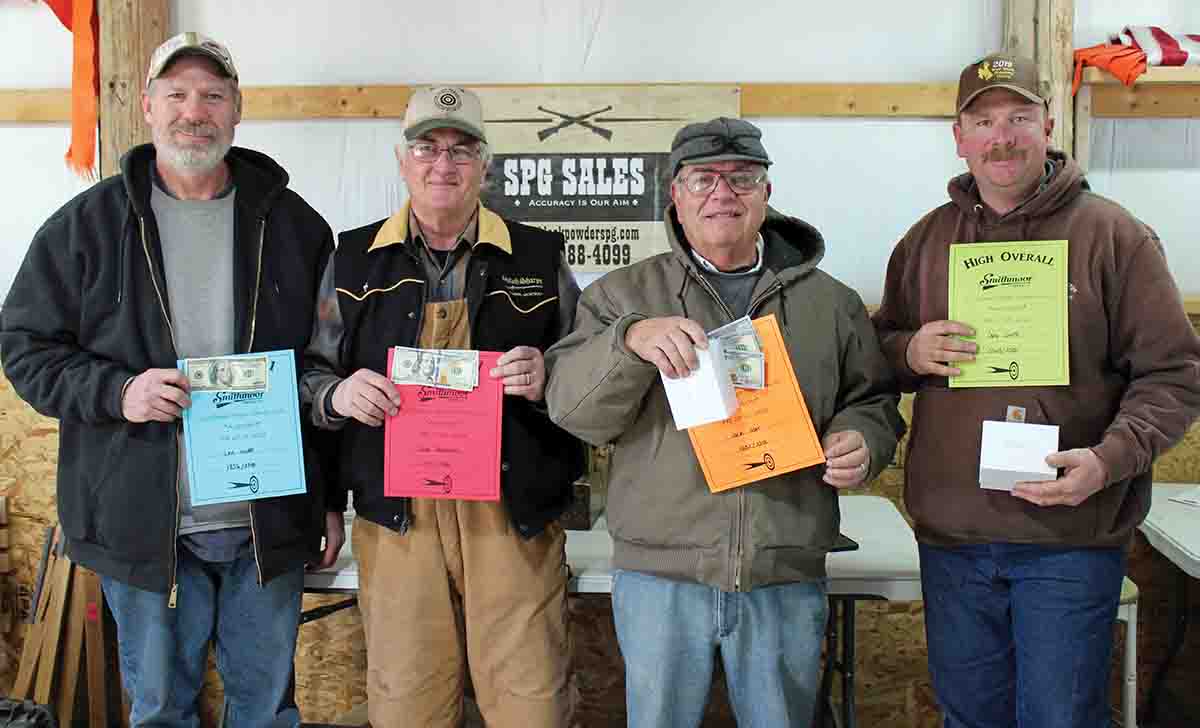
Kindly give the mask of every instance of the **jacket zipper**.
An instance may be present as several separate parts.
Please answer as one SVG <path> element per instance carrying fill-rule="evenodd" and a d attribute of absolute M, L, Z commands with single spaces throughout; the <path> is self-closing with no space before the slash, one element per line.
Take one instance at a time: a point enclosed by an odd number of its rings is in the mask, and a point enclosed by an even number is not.
<path fill-rule="evenodd" d="M 180 491 L 178 454 L 180 446 L 179 441 L 180 433 L 176 426 L 175 496 L 176 496 L 174 525 L 172 529 L 171 550 L 171 566 L 170 587 L 168 601 L 168 609 L 175 609 L 177 605 L 178 593 L 177 571 L 178 549 L 178 534 L 182 496 Z M 150 275 L 162 313 L 168 329 L 174 354 L 178 354 L 173 326 L 167 312 L 162 292 L 157 280 L 153 266 L 145 230 L 144 216 L 138 216 L 141 239 Z"/>
<path fill-rule="evenodd" d="M 733 584 L 735 592 L 741 592 L 741 580 L 744 540 L 745 500 L 745 489 L 737 489 L 736 497 L 737 503 L 735 525 L 733 535 L 733 549 L 731 554 L 733 561 Z M 734 317 L 732 312 L 703 276 L 694 276 L 689 270 L 686 275 L 692 275 L 719 305 L 725 313 L 730 322 Z M 756 307 L 781 288 L 782 284 L 776 284 L 765 291 L 749 304 L 747 316 L 752 314 Z"/>
<path fill-rule="evenodd" d="M 265 217 L 259 219 L 260 225 L 259 246 L 257 263 L 256 282 L 251 310 L 251 316 L 249 336 L 245 351 L 250 352 L 253 348 L 256 326 L 257 308 L 261 286 L 263 251 L 265 243 L 265 229 L 266 221 Z M 248 509 L 249 513 L 252 544 L 259 586 L 263 586 L 264 582 L 260 556 L 260 543 L 256 533 L 255 518 L 255 504 L 251 502 Z"/>

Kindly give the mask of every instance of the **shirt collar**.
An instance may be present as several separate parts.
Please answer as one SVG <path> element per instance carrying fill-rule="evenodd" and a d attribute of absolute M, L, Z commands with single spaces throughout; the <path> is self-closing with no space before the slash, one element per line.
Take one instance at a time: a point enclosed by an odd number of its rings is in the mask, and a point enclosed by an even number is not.
<path fill-rule="evenodd" d="M 475 223 L 469 226 L 459 240 L 466 239 L 465 235 L 469 230 L 474 232 L 474 240 L 467 241 L 473 249 L 481 244 L 488 244 L 498 248 L 508 254 L 512 253 L 511 239 L 506 222 L 497 214 L 480 204 L 475 219 Z M 377 233 L 367 252 L 372 252 L 380 248 L 396 244 L 403 244 L 409 241 L 410 222 L 412 218 L 411 203 L 407 200 L 401 209 L 386 220 Z"/>
<path fill-rule="evenodd" d="M 759 272 L 762 268 L 763 262 L 764 240 L 760 232 L 756 240 L 756 261 L 750 268 L 733 271 L 722 271 L 703 256 L 696 251 L 694 247 L 689 249 L 693 258 L 704 270 L 721 275 L 745 275 Z"/>

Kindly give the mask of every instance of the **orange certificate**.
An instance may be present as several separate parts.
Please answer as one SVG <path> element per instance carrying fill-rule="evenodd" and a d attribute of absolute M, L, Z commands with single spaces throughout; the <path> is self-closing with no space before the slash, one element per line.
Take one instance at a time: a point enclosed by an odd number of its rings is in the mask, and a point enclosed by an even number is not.
<path fill-rule="evenodd" d="M 774 314 L 753 321 L 764 353 L 766 385 L 763 389 L 737 389 L 738 409 L 729 419 L 688 429 L 688 433 L 711 492 L 719 492 L 824 462 L 824 455 L 792 366 Z"/>

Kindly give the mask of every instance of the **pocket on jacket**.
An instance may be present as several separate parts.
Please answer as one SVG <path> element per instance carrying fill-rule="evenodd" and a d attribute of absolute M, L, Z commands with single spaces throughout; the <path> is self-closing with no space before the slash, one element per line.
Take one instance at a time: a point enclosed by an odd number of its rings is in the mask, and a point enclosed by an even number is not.
<path fill-rule="evenodd" d="M 177 477 L 173 471 L 177 465 L 169 450 L 175 446 L 167 426 L 154 424 L 122 426 L 106 445 L 104 460 L 90 493 L 89 504 L 92 515 L 94 533 L 84 537 L 129 560 L 149 560 L 162 558 L 164 548 L 169 547 L 177 516 L 171 505 L 176 501 Z M 132 433 L 132 428 L 148 428 L 144 433 Z"/>

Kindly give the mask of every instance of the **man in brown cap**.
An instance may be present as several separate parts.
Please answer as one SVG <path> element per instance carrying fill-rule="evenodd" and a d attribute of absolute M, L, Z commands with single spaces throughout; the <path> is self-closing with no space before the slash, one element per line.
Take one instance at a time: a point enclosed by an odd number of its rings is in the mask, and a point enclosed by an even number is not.
<path fill-rule="evenodd" d="M 949 181 L 950 201 L 926 215 L 898 242 L 888 267 L 882 304 L 874 319 L 883 346 L 906 391 L 916 391 L 913 428 L 906 464 L 905 498 L 919 541 L 931 675 L 948 727 L 1092 728 L 1108 724 L 1109 659 L 1128 542 L 1150 507 L 1152 460 L 1184 435 L 1200 407 L 1200 347 L 1154 231 L 1114 203 L 1091 193 L 1079 167 L 1063 153 L 1049 149 L 1052 127 L 1033 61 L 1000 53 L 969 64 L 960 77 L 954 139 L 969 172 Z M 970 322 L 947 321 L 950 244 L 1063 240 L 1068 243 L 1069 385 L 947 388 L 978 350 Z M 1059 450 L 1044 459 L 1058 478 L 1016 484 L 1010 492 L 980 488 L 981 435 L 984 420 L 1005 421 L 1010 412 L 1027 423 L 1059 426 Z"/>
<path fill-rule="evenodd" d="M 193 507 L 180 417 L 190 404 L 188 379 L 177 368 L 177 359 L 290 349 L 300 357 L 312 329 L 320 273 L 333 249 L 332 233 L 319 215 L 289 188 L 287 172 L 264 154 L 232 145 L 241 113 L 241 95 L 234 61 L 223 44 L 189 31 L 164 42 L 151 57 L 141 106 L 154 143 L 134 147 L 121 159 L 121 173 L 97 184 L 63 207 L 38 231 L 3 308 L 0 342 L 5 371 L 18 393 L 42 413 L 59 418 L 58 507 L 68 557 L 101 575 L 103 591 L 116 620 L 122 680 L 131 698 L 131 726 L 196 726 L 211 645 L 225 688 L 226 726 L 295 726 L 301 720 L 291 694 L 305 563 L 331 565 L 341 545 L 343 500 L 325 504 L 321 469 L 306 457 L 306 494 Z M 311 448 L 315 431 L 306 426 L 305 441 Z"/>
<path fill-rule="evenodd" d="M 500 218 L 480 203 L 480 189 L 490 157 L 480 100 L 472 91 L 449 86 L 416 89 L 410 100 L 396 154 L 410 198 L 401 210 L 388 218 L 340 235 L 339 245 L 323 276 L 322 313 L 309 349 L 300 397 L 311 404 L 316 425 L 341 431 L 340 485 L 353 491 L 356 515 L 351 540 L 359 571 L 359 601 L 367 639 L 369 720 L 377 728 L 409 726 L 456 728 L 461 725 L 468 674 L 485 723 L 500 728 L 560 728 L 570 724 L 569 656 L 566 611 L 565 532 L 555 520 L 572 500 L 572 483 L 582 470 L 581 443 L 551 423 L 542 404 L 545 378 L 542 352 L 570 329 L 579 290 L 563 258 L 563 236 Z M 384 420 L 403 404 L 386 372 L 387 348 L 397 345 L 427 349 L 472 349 L 504 352 L 496 368 L 478 374 L 504 382 L 499 502 L 394 498 L 384 495 Z"/>
<path fill-rule="evenodd" d="M 669 159 L 672 201 L 664 216 L 670 251 L 609 274 L 587 288 L 579 302 L 575 330 L 546 355 L 551 375 L 546 397 L 553 420 L 591 444 L 616 443 L 607 510 L 614 546 L 613 608 L 626 674 L 628 724 L 634 728 L 699 726 L 705 707 L 718 648 L 738 722 L 750 726 L 809 726 L 814 718 L 822 637 L 826 620 L 825 557 L 838 535 L 837 490 L 862 484 L 888 465 L 902 429 L 892 377 L 860 298 L 851 290 L 817 268 L 826 245 L 815 227 L 769 208 L 768 156 L 757 127 L 741 119 L 720 118 L 683 127 L 674 138 Z M 699 365 L 695 349 L 707 348 L 706 332 L 743 316 L 775 316 L 827 459 L 826 465 L 789 472 L 714 495 L 709 489 L 686 432 L 675 429 L 661 377 L 685 377 Z"/>

